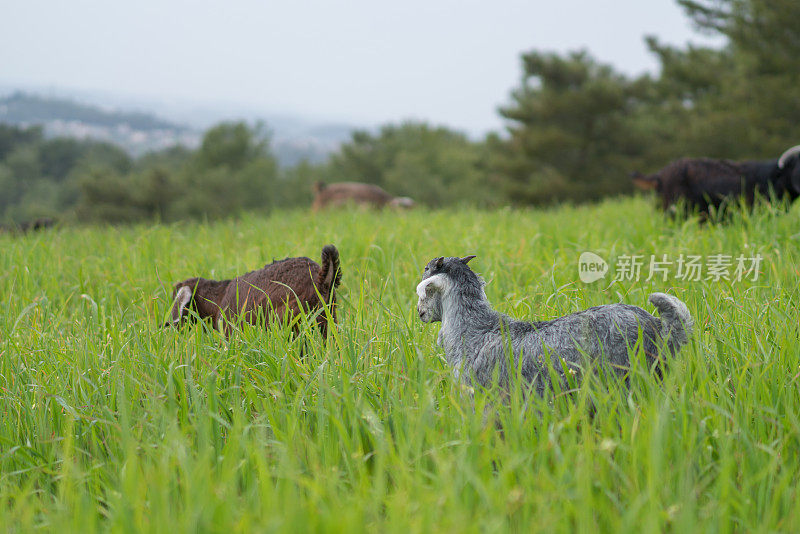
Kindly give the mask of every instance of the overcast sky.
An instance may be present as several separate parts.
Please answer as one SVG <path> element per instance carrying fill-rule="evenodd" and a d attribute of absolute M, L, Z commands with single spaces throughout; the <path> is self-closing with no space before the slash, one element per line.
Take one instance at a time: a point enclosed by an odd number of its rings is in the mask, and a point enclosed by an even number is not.
<path fill-rule="evenodd" d="M 563 52 L 583 48 L 627 74 L 655 72 L 656 62 L 647 52 L 642 36 L 655 35 L 668 43 L 702 42 L 674 0 L 564 0 L 530 1 L 409 0 L 386 2 L 378 0 L 333 1 L 327 0 L 244 1 L 162 0 L 3 0 L 0 21 L 0 84 L 111 92 L 128 97 L 207 104 L 228 104 L 274 113 L 297 114 L 314 119 L 335 120 L 358 124 L 375 124 L 413 118 L 444 124 L 476 134 L 502 127 L 496 111 L 520 80 L 520 53 L 533 49 Z"/>

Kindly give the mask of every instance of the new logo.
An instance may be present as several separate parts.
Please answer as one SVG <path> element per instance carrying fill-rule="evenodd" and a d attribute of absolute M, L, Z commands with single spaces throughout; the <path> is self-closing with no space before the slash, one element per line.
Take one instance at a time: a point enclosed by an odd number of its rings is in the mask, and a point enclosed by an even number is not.
<path fill-rule="evenodd" d="M 605 277 L 609 269 L 608 263 L 602 258 L 596 254 L 588 251 L 581 254 L 578 261 L 579 275 L 580 280 L 585 283 L 592 283 L 600 279 Z"/>

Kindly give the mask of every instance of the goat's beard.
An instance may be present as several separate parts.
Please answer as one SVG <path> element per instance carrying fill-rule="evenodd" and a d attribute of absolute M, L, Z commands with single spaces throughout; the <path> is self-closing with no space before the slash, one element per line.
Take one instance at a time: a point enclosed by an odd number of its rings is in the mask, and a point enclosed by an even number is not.
<path fill-rule="evenodd" d="M 425 323 L 429 323 L 441 321 L 442 313 L 441 301 L 438 299 L 426 299 L 419 302 L 417 307 L 420 320 Z"/>

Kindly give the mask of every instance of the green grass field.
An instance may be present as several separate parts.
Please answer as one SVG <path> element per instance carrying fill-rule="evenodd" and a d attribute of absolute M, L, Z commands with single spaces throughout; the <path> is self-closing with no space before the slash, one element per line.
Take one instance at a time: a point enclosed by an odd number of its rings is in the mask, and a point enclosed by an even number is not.
<path fill-rule="evenodd" d="M 10 532 L 49 531 L 248 532 L 252 531 L 525 532 L 800 531 L 800 270 L 800 206 L 786 213 L 764 208 L 721 225 L 668 222 L 645 199 L 622 199 L 593 206 L 542 211 L 451 211 L 360 214 L 287 212 L 213 223 L 101 228 L 69 228 L 18 237 L 0 234 L 0 525 Z M 518 318 L 550 318 L 602 303 L 625 302 L 653 311 L 646 295 L 666 289 L 684 300 L 697 321 L 694 335 L 660 383 L 637 363 L 632 370 L 629 391 L 600 376 L 585 381 L 574 396 L 557 392 L 525 402 L 517 388 L 497 411 L 504 432 L 484 422 L 484 403 L 496 403 L 496 391 L 476 391 L 473 404 L 451 377 L 435 341 L 439 325 L 423 325 L 417 318 L 415 288 L 424 264 L 434 256 L 478 254 L 470 265 L 487 279 L 487 295 L 497 308 Z M 171 283 L 195 275 L 226 278 L 283 257 L 305 255 L 317 260 L 323 244 L 337 244 L 343 268 L 339 330 L 326 346 L 310 334 L 301 358 L 302 340 L 289 341 L 284 332 L 245 328 L 229 340 L 199 325 L 179 330 L 157 328 L 168 312 Z M 758 280 L 728 281 L 661 279 L 635 281 L 583 283 L 578 280 L 578 256 L 588 249 L 614 264 L 623 255 L 763 255 Z"/>

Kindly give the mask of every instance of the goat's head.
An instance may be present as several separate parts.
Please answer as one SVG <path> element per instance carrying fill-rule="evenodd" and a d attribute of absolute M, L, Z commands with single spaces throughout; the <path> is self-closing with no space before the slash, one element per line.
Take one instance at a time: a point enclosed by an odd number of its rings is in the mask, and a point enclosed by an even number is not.
<path fill-rule="evenodd" d="M 218 299 L 220 282 L 194 277 L 175 284 L 173 292 L 173 302 L 170 320 L 163 325 L 165 327 L 178 325 L 185 321 L 191 322 L 197 317 L 203 319 L 213 316 L 218 308 L 218 303 L 213 299 Z"/>
<path fill-rule="evenodd" d="M 663 210 L 671 216 L 675 216 L 678 211 L 677 203 L 679 199 L 685 195 L 685 186 L 684 182 L 680 180 L 670 179 L 671 176 L 663 177 L 661 171 L 649 175 L 645 175 L 637 171 L 635 171 L 630 174 L 634 186 L 641 190 L 647 191 L 652 190 L 656 191 L 660 200 Z"/>
<path fill-rule="evenodd" d="M 432 322 L 441 321 L 444 307 L 443 303 L 456 286 L 462 292 L 469 296 L 473 293 L 480 299 L 483 294 L 483 282 L 466 264 L 476 256 L 467 256 L 462 258 L 454 257 L 441 257 L 431 260 L 424 269 L 422 280 L 415 289 L 419 298 L 417 308 L 420 319 L 424 322 Z"/>
<path fill-rule="evenodd" d="M 787 149 L 780 157 L 777 164 L 780 174 L 786 181 L 783 185 L 793 198 L 795 198 L 800 195 L 800 145 Z"/>
<path fill-rule="evenodd" d="M 629 173 L 634 186 L 642 190 L 653 190 L 660 191 L 661 185 L 659 174 L 647 175 L 637 171 Z"/>
<path fill-rule="evenodd" d="M 321 181 L 317 181 L 312 184 L 312 190 L 314 194 L 320 194 L 325 188 L 326 190 L 327 185 L 325 182 Z"/>
<path fill-rule="evenodd" d="M 170 320 L 165 323 L 162 327 L 176 326 L 186 319 L 192 319 L 189 310 L 193 308 L 194 293 L 196 289 L 198 279 L 194 278 L 175 284 L 173 291 L 173 303 L 171 311 Z"/>

